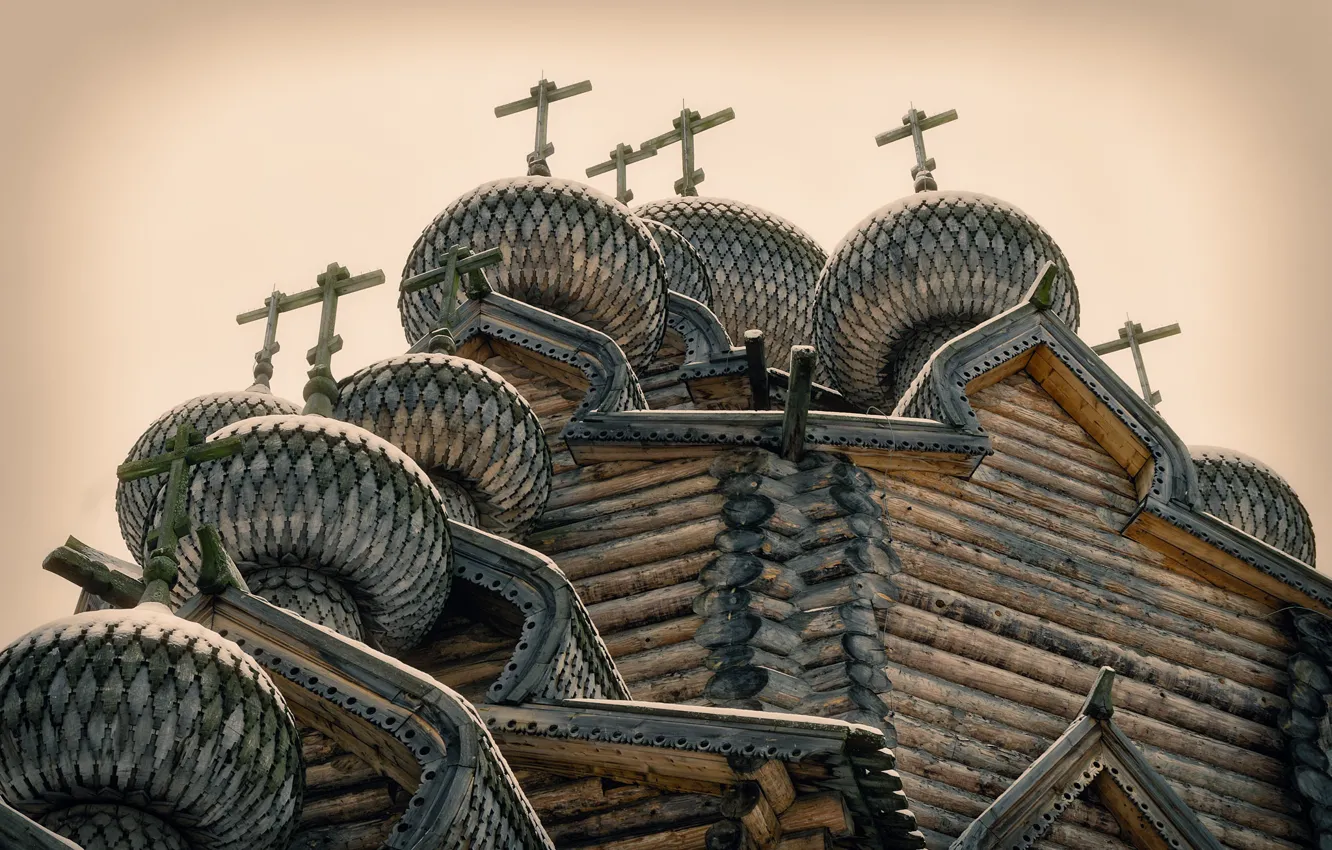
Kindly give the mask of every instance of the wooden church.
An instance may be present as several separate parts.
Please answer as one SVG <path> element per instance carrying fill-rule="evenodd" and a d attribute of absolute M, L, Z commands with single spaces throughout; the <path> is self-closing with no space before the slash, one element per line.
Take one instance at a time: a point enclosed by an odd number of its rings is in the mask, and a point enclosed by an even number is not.
<path fill-rule="evenodd" d="M 42 565 L 82 588 L 77 610 L 0 650 L 0 847 L 42 850 L 337 850 L 466 848 L 592 850 L 825 850 L 829 848 L 1241 850 L 1332 847 L 1331 582 L 1316 571 L 1310 519 L 1279 474 L 1237 451 L 1186 447 L 1158 413 L 1143 370 L 1141 396 L 1100 358 L 1173 332 L 1127 324 L 1120 340 L 1093 348 L 1077 336 L 1080 300 L 1069 262 L 1041 225 L 1004 200 L 938 187 L 922 133 L 957 116 L 912 111 L 878 143 L 913 140 L 915 192 L 870 214 L 829 254 L 794 224 L 740 201 L 699 196 L 694 136 L 734 117 L 682 110 L 669 133 L 616 149 L 587 175 L 616 173 L 616 196 L 549 174 L 548 107 L 592 87 L 543 81 L 497 116 L 536 110 L 537 133 L 526 176 L 487 183 L 453 201 L 420 234 L 401 273 L 399 305 L 407 352 L 386 361 L 335 371 L 337 307 L 386 276 L 329 265 L 309 291 L 273 295 L 239 322 L 267 322 L 251 387 L 196 396 L 152 421 L 119 469 L 116 509 L 133 564 L 72 537 Z M 269 391 L 280 315 L 304 307 L 323 311 L 302 405 Z M 683 161 L 676 197 L 630 206 L 626 166 L 677 149 Z"/>

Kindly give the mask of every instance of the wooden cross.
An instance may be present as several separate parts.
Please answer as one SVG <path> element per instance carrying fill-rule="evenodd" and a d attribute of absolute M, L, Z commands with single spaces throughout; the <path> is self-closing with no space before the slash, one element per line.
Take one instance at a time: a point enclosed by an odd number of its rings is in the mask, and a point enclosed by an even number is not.
<path fill-rule="evenodd" d="M 160 527 L 149 535 L 149 544 L 153 547 L 142 577 L 146 585 L 141 601 L 168 604 L 171 590 L 178 578 L 178 559 L 176 553 L 180 538 L 192 532 L 192 524 L 186 510 L 185 498 L 188 482 L 186 474 L 189 467 L 207 461 L 226 458 L 240 451 L 243 442 L 238 434 L 208 443 L 191 422 L 182 422 L 177 428 L 169 451 L 157 456 L 124 463 L 117 468 L 117 478 L 126 482 L 166 472 L 168 476 L 164 497 Z"/>
<path fill-rule="evenodd" d="M 457 244 L 450 247 L 445 254 L 443 265 L 407 279 L 401 283 L 400 290 L 403 294 L 419 291 L 442 280 L 448 288 L 442 305 L 441 314 L 434 329 L 426 333 L 430 340 L 428 350 L 453 354 L 456 350 L 456 343 L 452 334 L 452 325 L 456 314 L 459 286 L 463 275 L 467 275 L 469 283 L 467 289 L 469 297 L 482 297 L 491 290 L 483 270 L 487 266 L 497 265 L 502 259 L 500 248 L 495 247 L 473 254 L 466 245 Z"/>
<path fill-rule="evenodd" d="M 1146 343 L 1182 333 L 1179 324 L 1175 323 L 1145 332 L 1140 324 L 1134 323 L 1131 319 L 1126 321 L 1124 327 L 1120 328 L 1118 334 L 1119 338 L 1093 347 L 1093 351 L 1100 355 L 1129 348 L 1132 352 L 1141 387 L 1142 396 L 1154 410 L 1162 398 L 1160 391 L 1151 391 L 1140 346 Z"/>
<path fill-rule="evenodd" d="M 876 145 L 881 146 L 909 137 L 913 139 L 917 162 L 910 172 L 915 180 L 914 188 L 916 192 L 937 190 L 937 184 L 931 171 L 937 166 L 933 158 L 927 158 L 923 138 L 923 131 L 956 120 L 959 116 L 955 109 L 929 117 L 912 106 L 902 119 L 903 127 L 876 135 Z"/>
<path fill-rule="evenodd" d="M 307 352 L 307 361 L 312 367 L 304 391 L 306 403 L 303 414 L 331 416 L 338 389 L 331 372 L 331 356 L 342 348 L 342 338 L 334 333 L 338 300 L 340 296 L 363 290 L 384 283 L 385 277 L 381 269 L 351 277 L 346 268 L 331 262 L 324 272 L 318 275 L 316 287 L 293 295 L 276 297 L 276 314 L 316 304 L 322 304 L 320 328 L 317 344 Z M 237 315 L 237 322 L 242 325 L 265 318 L 275 311 L 270 302 L 267 307 Z"/>
<path fill-rule="evenodd" d="M 734 119 L 735 114 L 732 108 L 727 108 L 705 117 L 700 117 L 698 112 L 682 108 L 680 116 L 673 120 L 673 130 L 643 142 L 642 148 L 650 147 L 657 149 L 677 142 L 681 143 L 683 177 L 675 182 L 674 187 L 677 194 L 684 196 L 698 196 L 696 186 L 705 179 L 703 169 L 694 169 L 694 136 L 703 131 Z"/>
<path fill-rule="evenodd" d="M 608 154 L 608 160 L 586 169 L 586 176 L 591 178 L 615 169 L 617 177 L 616 199 L 625 205 L 634 198 L 633 192 L 627 188 L 626 173 L 626 166 L 656 155 L 656 148 L 648 145 L 642 146 L 639 151 L 634 152 L 632 145 L 621 143 Z"/>
<path fill-rule="evenodd" d="M 265 313 L 267 320 L 263 345 L 255 355 L 255 364 L 253 372 L 254 382 L 248 391 L 267 393 L 271 392 L 270 382 L 274 372 L 272 362 L 273 355 L 280 351 L 280 345 L 276 339 L 280 302 L 285 296 L 275 289 L 269 297 L 265 299 Z"/>
<path fill-rule="evenodd" d="M 494 112 L 497 118 L 536 108 L 537 116 L 534 149 L 527 155 L 528 175 L 551 176 L 546 159 L 555 152 L 554 145 L 547 142 L 548 113 L 549 103 L 591 91 L 591 81 L 586 80 L 559 89 L 555 83 L 543 78 L 538 84 L 530 89 L 530 97 L 495 107 Z"/>

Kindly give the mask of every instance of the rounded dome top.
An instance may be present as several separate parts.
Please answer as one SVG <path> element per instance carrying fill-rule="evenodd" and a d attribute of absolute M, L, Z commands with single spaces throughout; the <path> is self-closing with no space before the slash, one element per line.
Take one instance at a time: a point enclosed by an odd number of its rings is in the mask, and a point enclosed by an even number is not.
<path fill-rule="evenodd" d="M 1284 478 L 1261 461 L 1232 450 L 1207 446 L 1189 447 L 1197 475 L 1204 510 L 1222 520 L 1311 566 L 1315 565 L 1315 541 L 1310 518 L 1298 496 Z"/>
<path fill-rule="evenodd" d="M 668 288 L 711 307 L 713 279 L 712 272 L 697 249 L 673 228 L 652 219 L 643 219 L 663 255 L 666 267 Z"/>
<path fill-rule="evenodd" d="M 653 201 L 636 208 L 637 215 L 660 222 L 678 231 L 700 254 L 713 275 L 712 306 L 731 339 L 742 340 L 745 329 L 760 328 L 767 334 L 766 349 L 771 364 L 785 369 L 790 346 L 812 342 L 812 302 L 818 278 L 827 254 L 808 234 L 780 217 L 744 202 L 706 197 L 686 196 Z"/>
<path fill-rule="evenodd" d="M 1021 303 L 1046 261 L 1054 262 L 1058 270 L 1052 311 L 1074 330 L 1077 326 L 1079 309 L 1076 285 L 1063 253 L 1044 229 L 1019 209 L 997 198 L 961 191 L 930 191 L 917 193 L 884 206 L 859 223 L 835 249 L 820 277 L 815 316 L 815 334 L 820 356 L 833 383 L 857 406 L 891 411 L 933 352 L 945 341 Z"/>
<path fill-rule="evenodd" d="M 483 527 L 502 533 L 519 533 L 542 512 L 551 488 L 551 457 L 540 421 L 522 395 L 499 374 L 467 359 L 438 353 L 408 354 L 373 364 L 344 379 L 334 416 L 359 426 L 383 438 L 407 454 L 439 484 L 440 476 L 462 485 L 475 503 Z"/>
<path fill-rule="evenodd" d="M 166 452 L 178 426 L 187 421 L 202 435 L 208 435 L 234 422 L 258 416 L 301 413 L 300 405 L 270 394 L 248 390 L 207 394 L 193 398 L 163 413 L 145 430 L 127 454 L 126 462 L 152 457 Z M 142 559 L 144 544 L 157 508 L 157 496 L 165 482 L 161 477 L 152 476 L 118 483 L 115 496 L 116 511 L 123 540 L 133 558 Z"/>
<path fill-rule="evenodd" d="M 185 509 L 196 524 L 211 524 L 248 582 L 257 573 L 263 588 L 274 587 L 276 603 L 286 607 L 298 590 L 289 574 L 300 576 L 301 594 L 344 601 L 343 588 L 354 602 L 356 617 L 323 622 L 346 634 L 354 621 L 386 651 L 410 648 L 428 632 L 446 602 L 450 581 L 451 540 L 441 496 L 418 465 L 398 448 L 365 429 L 330 418 L 298 415 L 256 417 L 219 430 L 212 439 L 240 436 L 241 450 L 230 457 L 202 463 L 192 469 Z M 204 560 L 198 537 L 192 534 L 180 540 L 181 575 L 197 576 Z M 310 586 L 310 573 L 319 574 L 318 587 Z"/>
<path fill-rule="evenodd" d="M 636 368 L 649 364 L 665 330 L 667 303 L 666 271 L 659 248 L 641 221 L 620 203 L 590 187 L 559 179 L 531 176 L 486 183 L 455 200 L 425 229 L 413 248 L 403 271 L 403 280 L 441 266 L 449 246 L 463 243 L 475 251 L 498 246 L 503 259 L 486 272 L 495 291 L 559 314 L 607 334 L 616 341 Z M 447 289 L 440 282 L 398 298 L 407 341 L 414 342 L 435 327 Z"/>
<path fill-rule="evenodd" d="M 285 848 L 299 820 L 304 783 L 300 736 L 287 706 L 266 672 L 234 643 L 198 624 L 174 617 L 162 606 L 149 603 L 133 609 L 88 612 L 61 619 L 34 630 L 0 651 L 0 797 L 62 835 L 82 838 L 88 847 L 125 847 L 113 835 L 157 836 L 156 846 L 217 850 Z"/>

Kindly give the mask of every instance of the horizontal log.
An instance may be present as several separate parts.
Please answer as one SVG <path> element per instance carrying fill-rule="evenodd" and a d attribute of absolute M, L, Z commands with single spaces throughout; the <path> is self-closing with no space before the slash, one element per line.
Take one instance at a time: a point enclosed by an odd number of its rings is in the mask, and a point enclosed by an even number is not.
<path fill-rule="evenodd" d="M 701 794 L 658 794 L 611 810 L 594 812 L 575 819 L 546 824 L 547 833 L 558 845 L 581 844 L 590 841 L 605 840 L 640 834 L 647 828 L 657 832 L 718 818 L 720 807 L 720 798 Z"/>
<path fill-rule="evenodd" d="M 636 461 L 623 461 L 582 466 L 575 470 L 552 477 L 552 493 L 547 507 L 561 507 L 570 502 L 556 503 L 566 492 L 576 490 L 584 485 L 614 479 L 626 481 L 631 473 L 656 466 L 654 461 L 640 460 Z M 653 476 L 649 475 L 649 484 L 656 480 Z M 630 487 L 645 486 L 641 483 Z"/>
<path fill-rule="evenodd" d="M 378 779 L 372 784 L 328 795 L 307 795 L 301 810 L 301 828 L 306 828 L 331 824 L 339 824 L 376 819 L 394 807 L 386 780 Z"/>
<path fill-rule="evenodd" d="M 377 850 L 383 846 L 392 833 L 397 816 L 387 816 L 351 823 L 341 823 L 300 830 L 293 838 L 289 846 L 290 850 Z"/>
<path fill-rule="evenodd" d="M 685 616 L 658 623 L 613 633 L 601 632 L 603 640 L 612 656 L 617 659 L 658 647 L 691 640 L 704 619 L 691 613 Z"/>
<path fill-rule="evenodd" d="M 589 844 L 580 844 L 578 850 L 706 850 L 706 835 L 712 824 L 705 824 L 672 829 L 662 832 L 643 833 L 638 835 Z"/>
<path fill-rule="evenodd" d="M 655 530 L 622 538 L 598 545 L 563 553 L 557 562 L 568 577 L 573 580 L 599 575 L 648 561 L 656 561 L 679 556 L 711 547 L 717 535 L 726 528 L 718 517 Z"/>
<path fill-rule="evenodd" d="M 585 605 L 592 605 L 611 600 L 692 581 L 716 558 L 716 552 L 706 549 L 665 560 L 626 567 L 616 571 L 578 580 L 572 583 Z"/>
<path fill-rule="evenodd" d="M 560 553 L 581 549 L 617 540 L 633 534 L 656 531 L 720 514 L 727 499 L 719 493 L 703 493 L 697 495 L 580 521 L 559 527 L 547 527 L 528 535 L 524 543 L 558 559 Z"/>
<path fill-rule="evenodd" d="M 854 829 L 854 824 L 841 793 L 828 791 L 803 796 L 796 799 L 778 818 L 783 832 L 797 832 L 824 827 L 835 837 L 843 837 L 851 834 Z"/>
<path fill-rule="evenodd" d="M 1023 459 L 1030 462 L 1044 465 L 1069 477 L 1112 490 L 1129 499 L 1136 499 L 1136 488 L 1133 480 L 1117 462 L 1100 448 L 1090 449 L 1062 439 L 1056 435 L 1040 431 L 1006 415 L 978 410 L 978 418 L 982 427 L 989 433 L 995 452 Z"/>
<path fill-rule="evenodd" d="M 588 613 L 600 633 L 611 634 L 628 628 L 680 617 L 689 612 L 701 589 L 696 582 L 687 582 L 587 606 Z"/>
<path fill-rule="evenodd" d="M 710 670 L 701 669 L 673 673 L 652 679 L 648 679 L 635 683 L 633 695 L 636 700 L 651 702 L 680 703 L 701 698 L 711 675 Z"/>
<path fill-rule="evenodd" d="M 709 649 L 689 641 L 674 644 L 623 657 L 616 660 L 617 668 L 628 684 L 632 684 L 640 680 L 656 678 L 672 673 L 701 667 L 709 654 Z"/>
<path fill-rule="evenodd" d="M 1137 508 L 1136 494 L 1125 495 L 1117 490 L 1065 475 L 1050 468 L 1046 460 L 1034 462 L 1016 456 L 997 452 L 984 459 L 977 471 L 986 470 L 978 480 L 973 474 L 972 480 L 1004 493 L 1001 484 L 1012 481 L 1025 484 L 1011 495 L 1030 498 L 1048 497 L 1048 503 L 1056 509 L 1069 505 L 1078 506 L 1094 516 L 1093 508 L 1107 508 L 1118 517 L 1126 517 Z"/>
<path fill-rule="evenodd" d="M 596 777 L 573 779 L 551 775 L 543 775 L 543 779 L 556 783 L 536 791 L 527 777 L 519 777 L 524 792 L 544 824 L 551 824 L 583 817 L 589 814 L 621 807 L 634 802 L 661 797 L 661 792 L 649 787 L 633 785 L 621 785 Z"/>
<path fill-rule="evenodd" d="M 618 477 L 560 491 L 566 499 L 576 495 L 590 497 L 558 507 L 553 508 L 549 504 L 537 523 L 540 528 L 556 527 L 579 521 L 636 509 L 713 491 L 717 488 L 717 481 L 706 473 L 706 463 L 687 461 L 683 463 L 701 467 L 700 474 L 675 478 L 682 468 L 664 469 L 677 461 L 654 465 L 661 475 L 660 482 L 652 486 L 640 486 L 628 491 L 614 492 L 627 483 Z M 601 495 L 599 491 L 605 491 L 608 495 Z"/>

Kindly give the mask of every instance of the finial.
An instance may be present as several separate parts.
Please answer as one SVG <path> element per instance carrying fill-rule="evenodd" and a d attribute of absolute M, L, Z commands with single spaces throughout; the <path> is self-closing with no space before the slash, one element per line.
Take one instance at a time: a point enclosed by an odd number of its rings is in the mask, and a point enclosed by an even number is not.
<path fill-rule="evenodd" d="M 705 179 L 703 169 L 694 169 L 694 135 L 734 119 L 736 115 L 731 107 L 704 117 L 682 105 L 680 116 L 673 120 L 674 130 L 645 141 L 640 147 L 657 149 L 677 142 L 681 142 L 681 153 L 683 177 L 674 184 L 675 192 L 682 196 L 698 196 L 697 185 Z"/>
<path fill-rule="evenodd" d="M 586 169 L 586 176 L 591 178 L 615 169 L 617 177 L 616 199 L 624 204 L 628 204 L 635 195 L 627 187 L 626 165 L 634 163 L 655 156 L 657 152 L 656 148 L 645 144 L 636 153 L 631 144 L 619 143 L 608 155 L 608 160 Z"/>
<path fill-rule="evenodd" d="M 551 176 L 546 159 L 555 152 L 554 145 L 547 142 L 548 108 L 552 102 L 591 91 L 592 85 L 588 79 L 559 89 L 554 82 L 546 80 L 543 76 L 539 83 L 530 89 L 530 97 L 495 107 L 494 112 L 497 118 L 536 108 L 537 116 L 534 149 L 527 156 L 529 176 Z"/>
<path fill-rule="evenodd" d="M 1123 327 L 1119 329 L 1118 339 L 1091 347 L 1094 353 L 1102 355 L 1127 348 L 1131 350 L 1140 383 L 1142 397 L 1154 410 L 1162 399 L 1161 392 L 1152 390 L 1149 382 L 1143 357 L 1140 346 L 1146 343 L 1182 333 L 1179 324 L 1175 323 L 1148 331 L 1144 331 L 1141 325 L 1134 322 L 1126 316 L 1126 321 Z"/>
<path fill-rule="evenodd" d="M 117 477 L 124 482 L 168 472 L 160 527 L 149 535 L 149 543 L 153 547 L 143 573 L 145 588 L 139 604 L 150 602 L 169 605 L 170 591 L 178 581 L 178 557 L 176 553 L 180 538 L 192 532 L 192 524 L 186 511 L 185 496 L 188 485 L 186 474 L 188 467 L 207 461 L 228 457 L 240 451 L 242 444 L 239 434 L 207 443 L 191 422 L 183 422 L 177 428 L 169 451 L 157 456 L 122 464 L 117 470 Z"/>
<path fill-rule="evenodd" d="M 484 267 L 496 265 L 503 259 L 500 247 L 495 247 L 473 254 L 465 244 L 454 244 L 445 252 L 443 265 L 403 281 L 399 290 L 404 294 L 415 292 L 443 280 L 447 288 L 435 328 L 425 334 L 429 338 L 428 351 L 452 354 L 456 353 L 456 342 L 452 332 L 456 313 L 460 283 L 463 275 L 468 277 L 467 294 L 469 298 L 480 298 L 491 291 L 485 276 Z"/>
<path fill-rule="evenodd" d="M 271 393 L 270 383 L 274 372 L 272 361 L 273 355 L 280 351 L 280 345 L 275 338 L 280 312 L 279 305 L 284 295 L 275 288 L 270 296 L 264 301 L 267 320 L 263 345 L 255 355 L 255 365 L 253 369 L 254 382 L 249 388 L 249 392 Z"/>
<path fill-rule="evenodd" d="M 267 307 L 238 315 L 237 322 L 242 325 L 273 315 L 272 325 L 276 325 L 276 314 L 316 304 L 322 304 L 320 330 L 316 346 L 307 352 L 307 361 L 313 367 L 308 371 L 309 378 L 304 389 L 305 406 L 303 414 L 331 416 L 338 390 L 331 372 L 331 356 L 342 348 L 342 338 L 334 333 L 338 297 L 385 283 L 385 277 L 381 269 L 351 277 L 346 268 L 331 262 L 324 272 L 317 275 L 317 286 L 288 297 L 275 292 Z"/>
<path fill-rule="evenodd" d="M 1079 714 L 1085 715 L 1101 721 L 1109 720 L 1115 711 L 1112 700 L 1112 690 L 1115 677 L 1115 669 L 1106 666 L 1101 668 Z"/>
<path fill-rule="evenodd" d="M 932 191 L 938 188 L 932 172 L 936 165 L 933 159 L 926 156 L 923 135 L 924 131 L 958 119 L 958 114 L 955 109 L 929 117 L 912 106 L 902 119 L 903 127 L 876 135 L 876 143 L 879 147 L 908 137 L 913 139 L 917 163 L 912 169 L 911 174 L 915 181 L 914 187 L 916 192 Z"/>

